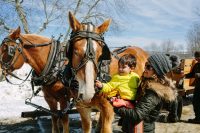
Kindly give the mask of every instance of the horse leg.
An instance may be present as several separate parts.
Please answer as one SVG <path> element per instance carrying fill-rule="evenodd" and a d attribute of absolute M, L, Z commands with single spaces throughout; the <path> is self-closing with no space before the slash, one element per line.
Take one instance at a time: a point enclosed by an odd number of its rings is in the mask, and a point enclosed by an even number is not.
<path fill-rule="evenodd" d="M 102 127 L 102 117 L 100 112 L 97 112 L 99 116 L 98 120 L 96 121 L 98 121 L 96 127 L 95 131 L 96 133 L 100 133 L 100 131 Z"/>
<path fill-rule="evenodd" d="M 69 133 L 69 118 L 68 114 L 64 114 L 61 119 L 62 120 L 63 132 L 64 133 Z M 67 100 L 63 98 L 60 102 L 60 106 L 61 110 L 64 110 L 67 106 Z"/>
<path fill-rule="evenodd" d="M 91 106 L 96 107 L 100 112 L 100 120 L 98 121 L 101 122 L 101 124 L 99 123 L 99 125 L 101 129 L 101 133 L 112 133 L 112 122 L 114 118 L 114 113 L 112 105 L 111 105 L 107 99 L 107 96 L 102 93 L 97 93 L 92 99 Z"/>
<path fill-rule="evenodd" d="M 82 123 L 81 121 L 83 132 L 86 133 L 91 133 L 91 125 L 92 123 L 90 113 L 91 115 L 91 109 L 89 108 L 79 108 L 77 107 L 78 112 L 80 113 L 81 119 Z"/>
<path fill-rule="evenodd" d="M 44 97 L 49 106 L 51 111 L 53 112 L 57 112 L 57 101 L 52 97 L 48 97 L 45 95 Z M 59 120 L 60 119 L 56 116 L 52 115 L 51 118 L 52 116 L 52 133 L 59 133 L 60 132 L 58 124 Z"/>
<path fill-rule="evenodd" d="M 114 118 L 114 113 L 112 105 L 106 100 L 106 103 L 105 101 L 103 105 L 102 103 L 101 112 L 101 123 L 102 121 L 101 126 L 102 126 L 101 133 L 112 133 L 112 122 Z"/>

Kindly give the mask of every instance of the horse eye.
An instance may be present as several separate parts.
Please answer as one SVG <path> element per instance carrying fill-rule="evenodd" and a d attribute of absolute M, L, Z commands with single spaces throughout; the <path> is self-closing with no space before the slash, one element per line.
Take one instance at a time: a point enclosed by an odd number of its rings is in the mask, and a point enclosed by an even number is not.
<path fill-rule="evenodd" d="M 4 52 L 6 49 L 7 51 L 7 47 L 3 47 Z"/>

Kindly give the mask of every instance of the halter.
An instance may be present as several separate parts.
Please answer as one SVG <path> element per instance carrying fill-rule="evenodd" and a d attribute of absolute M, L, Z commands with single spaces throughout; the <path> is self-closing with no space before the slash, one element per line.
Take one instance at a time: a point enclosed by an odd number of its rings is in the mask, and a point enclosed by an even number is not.
<path fill-rule="evenodd" d="M 26 40 L 32 45 L 26 44 L 25 45 L 20 37 L 15 40 L 12 39 L 8 37 L 7 37 L 5 38 L 4 38 L 2 42 L 0 47 L 5 46 L 3 45 L 7 45 L 8 49 L 8 54 L 9 58 L 7 62 L 4 62 L 2 58 L 3 58 L 4 51 L 2 51 L 2 54 L 0 56 L 0 62 L 2 66 L 3 71 L 4 70 L 9 70 L 13 68 L 13 64 L 15 64 L 20 55 L 22 55 L 25 62 L 26 60 L 27 62 L 27 59 L 24 54 L 23 52 L 23 48 L 28 49 L 33 47 L 37 47 L 46 46 L 51 44 L 51 42 L 46 44 L 36 44 L 38 45 L 32 44 L 30 41 Z M 14 59 L 15 53 L 16 55 L 16 50 L 18 50 L 19 54 L 17 56 L 15 60 Z M 16 45 L 12 46 L 8 45 L 9 42 L 12 42 Z"/>
<path fill-rule="evenodd" d="M 77 71 L 81 69 L 82 67 L 86 65 L 86 63 L 90 60 L 92 61 L 98 73 L 99 70 L 97 64 L 95 62 L 95 53 L 93 49 L 93 44 L 92 40 L 99 41 L 102 43 L 97 43 L 102 47 L 103 47 L 107 44 L 104 41 L 104 39 L 102 35 L 100 34 L 98 34 L 94 32 L 89 29 L 90 25 L 95 26 L 91 23 L 86 23 L 87 27 L 87 30 L 86 31 L 82 31 L 72 32 L 72 34 L 71 34 L 69 42 L 70 42 L 70 45 L 72 45 L 72 40 L 73 42 L 76 38 L 77 39 L 76 42 L 77 40 L 86 39 L 87 41 L 87 46 L 86 51 L 84 57 L 80 62 L 75 68 L 73 66 L 72 71 L 73 78 L 77 73 Z"/>
<path fill-rule="evenodd" d="M 8 49 L 7 55 L 8 53 L 8 58 L 6 62 L 3 61 L 4 50 L 3 50 L 1 55 L 0 56 L 0 62 L 2 66 L 3 71 L 4 70 L 9 70 L 13 68 L 13 64 L 16 62 L 20 55 L 22 55 L 24 60 L 26 60 L 26 59 L 23 53 L 23 49 L 22 40 L 19 38 L 18 38 L 15 40 L 12 39 L 8 37 L 6 37 L 2 42 L 1 47 L 5 45 L 7 46 L 7 51 Z M 10 42 L 14 42 L 16 44 L 13 46 L 8 45 L 9 41 Z M 19 53 L 15 59 L 14 61 L 14 56 L 15 56 L 17 49 Z"/>
<path fill-rule="evenodd" d="M 22 79 L 16 76 L 16 75 L 9 71 L 13 69 L 13 66 L 17 61 L 20 55 L 22 55 L 23 58 L 26 63 L 27 59 L 24 54 L 23 52 L 23 48 L 28 49 L 33 47 L 37 47 L 46 46 L 51 44 L 51 42 L 46 44 L 36 44 L 38 45 L 32 44 L 30 41 L 26 40 L 31 44 L 24 44 L 22 40 L 22 35 L 21 38 L 19 36 L 18 38 L 14 40 L 9 37 L 5 37 L 2 42 L 0 47 L 3 47 L 5 44 L 7 47 L 7 49 L 3 49 L 1 54 L 0 57 L 0 63 L 3 70 L 3 72 L 5 72 L 14 77 L 20 80 L 23 80 L 23 82 L 22 83 L 26 81 L 30 75 L 32 71 L 32 69 L 26 78 L 25 80 Z M 3 61 L 3 57 L 6 52 L 8 55 L 8 59 L 7 57 L 6 61 Z M 8 45 L 8 43 L 9 43 L 12 42 L 16 45 L 12 46 Z M 12 83 L 11 83 L 6 77 L 6 79 L 9 83 L 14 84 Z M 20 53 L 17 55 L 16 54 L 16 50 L 17 51 Z M 4 51 L 7 50 L 8 50 L 8 52 Z M 15 56 L 16 55 L 16 58 L 14 58 Z"/>

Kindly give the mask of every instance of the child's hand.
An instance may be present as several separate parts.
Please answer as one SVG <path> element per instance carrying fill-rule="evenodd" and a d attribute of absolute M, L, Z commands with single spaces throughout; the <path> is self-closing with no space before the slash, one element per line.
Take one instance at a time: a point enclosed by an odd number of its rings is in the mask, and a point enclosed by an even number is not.
<path fill-rule="evenodd" d="M 95 86 L 99 88 L 103 88 L 103 84 L 98 80 L 95 81 Z"/>

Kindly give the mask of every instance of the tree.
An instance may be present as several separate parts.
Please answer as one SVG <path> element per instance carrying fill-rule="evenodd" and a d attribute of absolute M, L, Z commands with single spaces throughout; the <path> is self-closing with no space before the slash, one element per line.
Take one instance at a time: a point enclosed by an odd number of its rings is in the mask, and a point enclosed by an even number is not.
<path fill-rule="evenodd" d="M 189 30 L 188 29 L 187 38 L 187 50 L 192 53 L 193 53 L 198 50 L 199 51 L 200 51 L 200 8 L 196 8 L 195 11 L 196 16 L 199 18 L 199 20 L 198 20 L 192 24 Z"/>
<path fill-rule="evenodd" d="M 159 50 L 160 52 L 160 48 L 158 44 L 154 42 L 150 43 L 147 47 L 146 45 L 145 49 L 146 50 L 150 53 L 155 53 L 153 52 L 157 53 Z"/>
<path fill-rule="evenodd" d="M 196 23 L 194 24 L 193 24 L 191 28 L 189 30 L 187 36 L 187 47 L 188 51 L 193 53 L 197 50 L 200 50 L 200 23 Z"/>
<path fill-rule="evenodd" d="M 175 49 L 175 45 L 173 41 L 169 39 L 166 40 L 161 43 L 162 48 L 162 52 L 166 53 L 173 52 Z"/>
<path fill-rule="evenodd" d="M 10 29 L 20 26 L 22 27 L 25 33 L 29 33 L 46 34 L 52 33 L 52 35 L 58 34 L 58 32 L 64 34 L 64 41 L 67 41 L 70 31 L 69 25 L 67 21 L 68 15 L 68 11 L 73 12 L 81 22 L 90 21 L 96 24 L 101 22 L 107 18 L 112 18 L 112 25 L 117 27 L 117 24 L 113 16 L 111 16 L 110 11 L 114 11 L 118 12 L 124 9 L 120 7 L 125 7 L 125 3 L 121 0 L 117 2 L 113 2 L 116 0 L 106 1 L 108 0 L 72 0 L 74 1 L 66 0 L 39 0 L 41 1 L 35 0 L 30 1 L 20 0 L 0 0 L 0 6 L 1 4 L 0 12 L 2 12 L 0 16 L 0 30 L 2 33 L 9 32 Z M 102 10 L 102 7 L 104 7 L 107 6 L 106 11 Z M 48 28 L 51 27 L 51 29 Z"/>

